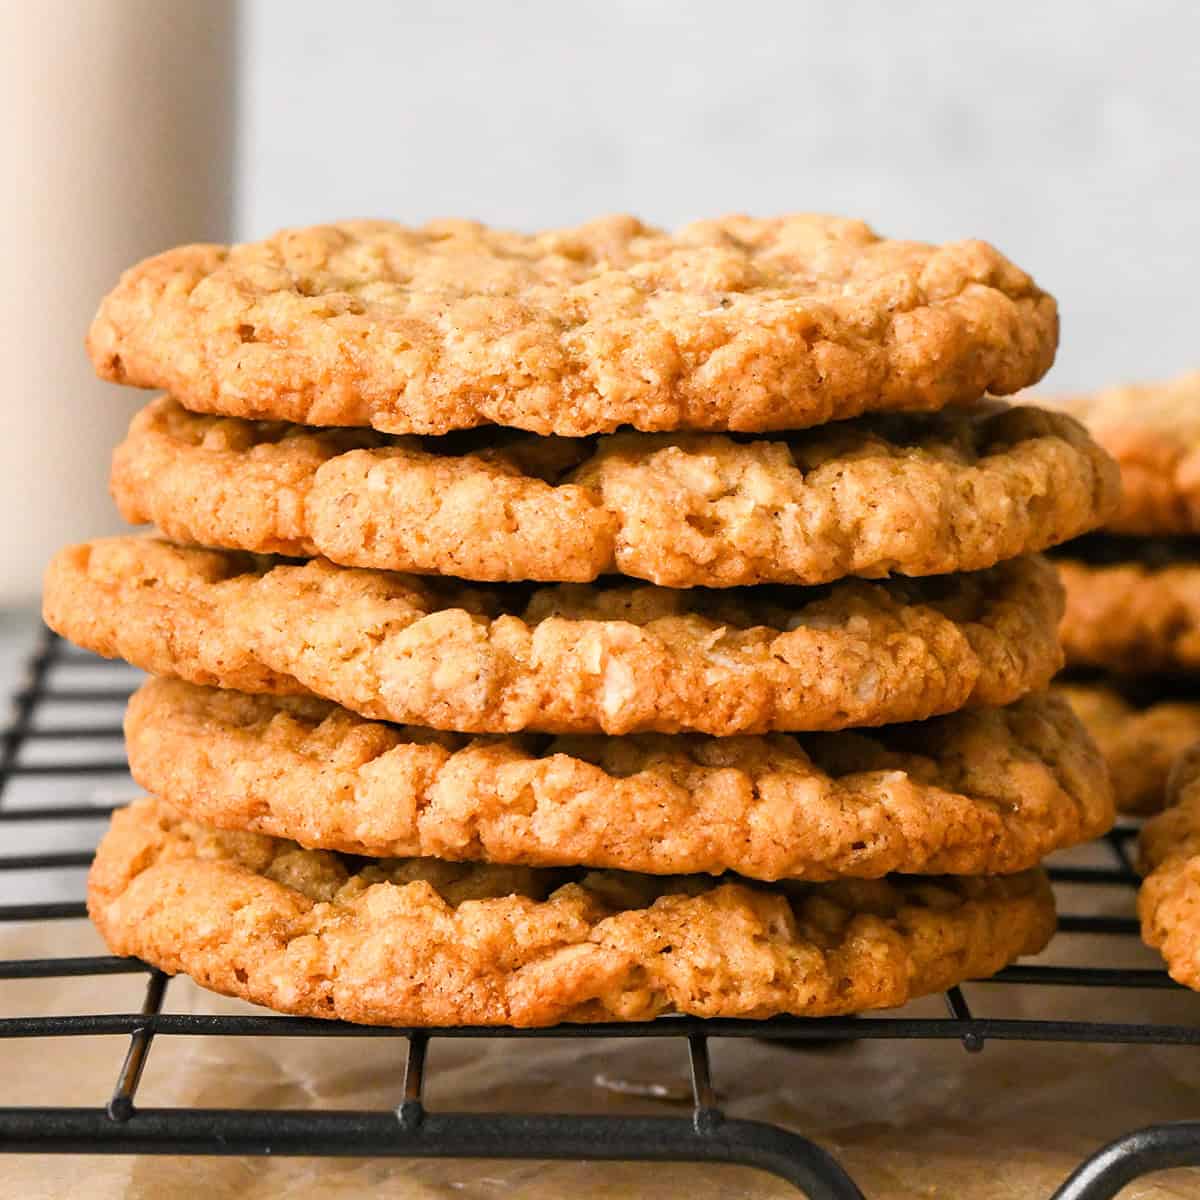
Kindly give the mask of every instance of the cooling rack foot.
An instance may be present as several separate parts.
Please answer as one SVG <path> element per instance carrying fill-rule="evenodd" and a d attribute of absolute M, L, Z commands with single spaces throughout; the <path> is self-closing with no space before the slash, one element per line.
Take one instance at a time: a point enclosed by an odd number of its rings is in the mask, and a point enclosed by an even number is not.
<path fill-rule="evenodd" d="M 1200 1122 L 1181 1122 L 1152 1126 L 1133 1132 L 1107 1144 L 1080 1165 L 1054 1194 L 1051 1200 L 1111 1200 L 1130 1182 L 1149 1173 L 1174 1167 L 1200 1166 Z"/>

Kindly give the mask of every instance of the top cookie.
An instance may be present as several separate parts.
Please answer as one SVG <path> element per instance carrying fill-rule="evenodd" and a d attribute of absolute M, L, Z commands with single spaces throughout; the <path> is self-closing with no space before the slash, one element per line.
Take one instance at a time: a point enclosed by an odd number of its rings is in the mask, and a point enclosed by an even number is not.
<path fill-rule="evenodd" d="M 1114 532 L 1148 536 L 1200 534 L 1200 370 L 1165 383 L 1117 387 L 1089 395 L 1062 398 L 1055 403 L 1085 423 L 1098 442 L 1119 461 L 1124 498 L 1120 509 L 1106 527 Z"/>
<path fill-rule="evenodd" d="M 758 431 L 801 428 L 870 411 L 931 410 L 1029 386 L 1050 368 L 1057 342 L 1057 304 L 1022 271 L 984 242 L 939 245 L 882 239 L 861 222 L 814 214 L 766 219 L 734 216 L 691 224 L 670 235 L 624 215 L 527 236 L 463 221 L 438 221 L 417 229 L 386 221 L 356 221 L 282 232 L 261 242 L 234 246 L 196 245 L 169 250 L 130 269 L 102 304 L 87 341 L 97 372 L 113 381 L 165 389 L 194 411 L 334 426 L 370 426 L 389 433 L 440 433 L 494 422 L 544 434 L 585 435 L 618 428 Z"/>

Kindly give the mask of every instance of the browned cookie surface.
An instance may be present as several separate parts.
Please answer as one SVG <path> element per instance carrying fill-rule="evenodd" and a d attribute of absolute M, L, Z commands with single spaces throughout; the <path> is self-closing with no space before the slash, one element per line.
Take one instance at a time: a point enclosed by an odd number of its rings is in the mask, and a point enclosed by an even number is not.
<path fill-rule="evenodd" d="M 163 396 L 140 413 L 114 456 L 112 490 L 123 515 L 133 523 L 152 522 L 174 541 L 296 556 L 323 556 L 345 565 L 452 575 L 477 580 L 587 581 L 615 572 L 672 587 L 826 583 L 844 576 L 926 575 L 977 569 L 1072 538 L 1102 523 L 1118 502 L 1117 468 L 1070 417 L 992 403 L 933 415 L 862 419 L 775 439 L 737 440 L 721 435 L 627 433 L 587 440 L 505 434 L 438 439 L 396 438 L 361 430 L 334 430 L 195 415 Z"/>
<path fill-rule="evenodd" d="M 1051 851 L 1099 836 L 1112 825 L 1113 803 L 1103 761 L 1064 703 L 1038 695 L 1004 709 L 973 710 L 916 724 L 870 731 L 712 739 L 696 735 L 640 735 L 629 737 L 471 737 L 371 722 L 321 700 L 259 696 L 196 687 L 176 680 L 154 680 L 133 696 L 125 723 L 129 758 L 135 780 L 192 820 L 289 838 L 311 847 L 369 856 L 420 856 L 544 867 L 582 865 L 663 874 L 730 871 L 758 879 L 876 877 L 889 873 L 998 874 L 1028 869 Z"/>
<path fill-rule="evenodd" d="M 668 590 L 642 584 L 489 589 L 425 577 L 337 567 L 321 559 L 297 566 L 231 552 L 205 551 L 126 536 L 69 547 L 56 556 L 47 573 L 43 610 L 51 626 L 82 646 L 162 675 L 251 692 L 317 693 L 367 717 L 469 732 L 701 732 L 720 735 L 787 729 L 832 729 L 913 720 L 971 705 L 1002 705 L 1044 685 L 1062 661 L 1055 632 L 1062 597 L 1053 567 L 1038 558 L 1016 559 L 981 573 L 916 580 L 845 580 L 821 589 Z"/>
<path fill-rule="evenodd" d="M 260 835 L 216 832 L 183 820 L 149 798 L 115 814 L 89 875 L 89 912 L 114 953 L 138 957 L 171 973 L 186 972 L 204 986 L 291 1013 L 377 1024 L 412 1025 L 547 1025 L 562 1021 L 641 1020 L 672 1012 L 708 1017 L 764 1018 L 774 1014 L 831 1015 L 887 1007 L 996 971 L 1019 956 L 1040 951 L 1055 930 L 1053 898 L 1041 871 L 1001 877 L 909 877 L 816 884 L 752 884 L 737 877 L 666 876 L 452 864 L 433 859 L 350 859 Z"/>
<path fill-rule="evenodd" d="M 801 428 L 870 411 L 927 410 L 1013 391 L 1035 382 L 1052 363 L 1059 329 L 1055 301 L 986 242 L 966 241 L 941 246 L 879 238 L 861 222 L 813 214 L 762 219 L 731 215 L 665 233 L 624 215 L 530 236 L 450 219 L 415 229 L 390 221 L 358 221 L 285 231 L 253 244 L 183 246 L 142 262 L 125 273 L 101 306 L 87 341 L 96 370 L 109 380 L 165 389 L 194 411 L 407 433 L 438 433 L 490 423 L 567 436 L 609 432 L 624 424 L 643 430 L 695 429 L 753 431 Z"/>

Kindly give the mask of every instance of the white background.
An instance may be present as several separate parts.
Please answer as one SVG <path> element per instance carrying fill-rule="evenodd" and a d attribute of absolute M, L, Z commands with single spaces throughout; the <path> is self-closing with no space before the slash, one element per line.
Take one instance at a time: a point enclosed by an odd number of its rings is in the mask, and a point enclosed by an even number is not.
<path fill-rule="evenodd" d="M 627 0 L 623 3 L 389 3 L 384 0 L 244 0 L 237 233 L 254 238 L 282 226 L 353 215 L 387 215 L 413 221 L 457 214 L 524 227 L 572 222 L 621 209 L 665 225 L 728 211 L 824 210 L 865 218 L 888 234 L 937 240 L 977 236 L 993 241 L 1061 299 L 1064 344 L 1050 384 L 1062 390 L 1167 374 L 1198 364 L 1196 280 L 1200 270 L 1200 136 L 1197 131 L 1200 8 L 1182 3 L 904 3 Z"/>

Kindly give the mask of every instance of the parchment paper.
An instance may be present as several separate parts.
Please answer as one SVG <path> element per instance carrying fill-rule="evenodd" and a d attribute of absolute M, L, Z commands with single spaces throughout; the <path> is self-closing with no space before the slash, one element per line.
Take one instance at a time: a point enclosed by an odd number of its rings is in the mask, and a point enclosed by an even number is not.
<path fill-rule="evenodd" d="M 1019 1200 L 1047 1196 L 1083 1156 L 1113 1137 L 1154 1121 L 1200 1118 L 1200 1052 L 1186 1048 L 1068 1046 L 989 1043 L 981 1054 L 968 1055 L 958 1043 L 870 1042 L 830 1049 L 801 1050 L 743 1040 L 712 1041 L 713 1077 L 729 1115 L 777 1122 L 812 1137 L 839 1157 L 871 1198 L 942 1197 L 957 1200 Z M 787 1184 L 749 1168 L 712 1166 L 426 1160 L 345 1160 L 0 1156 L 0 1195 L 19 1197 L 241 1200 L 383 1196 L 397 1199 L 522 1197 L 585 1200 L 622 1196 L 764 1200 L 797 1195 Z M 386 1107 L 398 1102 L 404 1040 L 157 1038 L 138 1100 L 143 1105 Z M 676 1041 L 629 1043 L 554 1040 L 543 1042 L 438 1042 L 430 1052 L 427 1099 L 430 1109 L 683 1113 L 678 1103 L 618 1095 L 596 1079 L 657 1083 L 686 1096 L 684 1048 Z M 113 1085 L 128 1039 L 110 1037 L 6 1042 L 1 1048 L 5 1104 L 103 1104 Z M 975 984 L 966 991 L 976 1014 L 1074 1016 L 1111 1020 L 1200 1021 L 1200 996 L 1189 993 L 1090 991 Z M 0 1013 L 134 1011 L 141 1003 L 143 975 L 3 984 Z M 98 938 L 83 921 L 0 930 L 0 954 L 9 957 L 103 953 Z M 1131 938 L 1059 937 L 1042 962 L 1095 961 L 1102 949 L 1111 965 L 1157 965 L 1157 958 Z M 1200 1171 L 1174 1171 L 1133 1186 L 1123 1194 L 1151 1200 L 1200 1196 Z M 177 978 L 168 988 L 166 1008 L 173 1011 L 233 1011 L 237 1006 Z M 1128 912 L 1128 892 L 1073 889 L 1070 907 Z M 906 1011 L 941 1016 L 940 1000 L 926 1000 Z"/>

